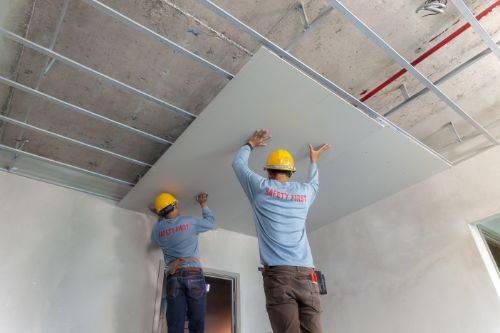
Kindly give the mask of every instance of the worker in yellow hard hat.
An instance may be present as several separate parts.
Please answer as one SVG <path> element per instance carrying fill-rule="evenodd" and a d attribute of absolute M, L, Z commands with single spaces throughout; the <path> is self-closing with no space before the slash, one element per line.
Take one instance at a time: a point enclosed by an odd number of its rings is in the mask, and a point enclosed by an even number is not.
<path fill-rule="evenodd" d="M 239 181 L 251 204 L 258 238 L 260 257 L 263 268 L 264 289 L 266 297 L 266 307 L 274 333 L 298 333 L 302 332 L 321 333 L 322 329 L 320 317 L 321 311 L 318 283 L 305 226 L 308 211 L 318 192 L 319 184 L 317 161 L 320 155 L 329 149 L 331 145 L 325 144 L 316 149 L 309 145 L 310 166 L 308 182 L 303 183 L 295 182 L 290 180 L 296 170 L 293 157 L 287 150 L 279 149 L 270 153 L 264 168 L 267 172 L 267 179 L 252 171 L 248 165 L 250 154 L 253 149 L 264 146 L 270 138 L 269 132 L 265 129 L 256 131 L 234 157 L 232 166 Z"/>
<path fill-rule="evenodd" d="M 185 216 L 181 215 L 178 201 L 171 193 L 161 193 L 155 198 L 153 211 L 159 216 L 158 222 L 154 225 L 151 236 L 152 242 L 160 246 L 163 252 L 166 266 L 165 270 L 167 295 L 167 324 L 169 333 L 183 333 L 187 313 L 190 333 L 200 333 L 204 332 L 206 305 L 206 286 L 202 266 L 199 259 L 198 240 L 198 234 L 213 229 L 215 217 L 207 205 L 208 194 L 204 193 L 197 194 L 196 199 L 202 209 L 202 218 L 191 216 Z"/>

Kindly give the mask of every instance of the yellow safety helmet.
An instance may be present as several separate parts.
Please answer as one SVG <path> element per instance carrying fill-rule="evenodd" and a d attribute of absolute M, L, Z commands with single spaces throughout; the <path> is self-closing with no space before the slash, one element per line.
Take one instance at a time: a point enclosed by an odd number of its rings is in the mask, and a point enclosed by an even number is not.
<path fill-rule="evenodd" d="M 279 149 L 270 153 L 268 156 L 267 162 L 264 169 L 269 170 L 279 170 L 295 172 L 296 171 L 293 157 L 289 151 L 283 149 Z"/>
<path fill-rule="evenodd" d="M 156 212 L 159 213 L 164 209 L 176 203 L 177 203 L 177 199 L 172 195 L 168 193 L 161 193 L 156 197 L 154 205 L 155 207 Z"/>

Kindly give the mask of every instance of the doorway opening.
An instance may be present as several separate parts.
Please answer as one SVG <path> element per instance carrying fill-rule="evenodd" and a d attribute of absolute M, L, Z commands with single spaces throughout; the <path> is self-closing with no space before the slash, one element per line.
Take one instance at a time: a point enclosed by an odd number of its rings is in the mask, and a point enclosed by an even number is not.
<path fill-rule="evenodd" d="M 238 276 L 235 274 L 209 270 L 205 270 L 205 278 L 207 285 L 207 308 L 205 320 L 205 333 L 238 333 Z"/>
<path fill-rule="evenodd" d="M 239 307 L 239 274 L 204 268 L 204 274 L 207 286 L 207 304 L 205 320 L 205 333 L 239 333 L 239 326 L 240 316 Z M 162 280 L 159 284 L 160 288 L 159 293 L 161 300 L 157 307 L 158 313 L 155 317 L 153 325 L 153 332 L 158 333 L 167 332 L 166 309 L 166 280 L 163 275 L 158 277 Z M 185 332 L 188 332 L 188 323 L 186 320 L 185 327 Z"/>

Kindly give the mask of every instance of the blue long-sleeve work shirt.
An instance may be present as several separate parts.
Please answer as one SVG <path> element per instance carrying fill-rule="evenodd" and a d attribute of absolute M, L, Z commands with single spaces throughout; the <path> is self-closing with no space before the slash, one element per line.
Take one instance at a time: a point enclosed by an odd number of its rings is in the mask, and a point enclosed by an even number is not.
<path fill-rule="evenodd" d="M 241 185 L 251 204 L 254 214 L 254 219 L 258 240 L 261 263 L 270 266 L 281 265 L 314 267 L 314 265 L 305 225 L 309 208 L 316 197 L 319 187 L 318 169 L 316 164 L 310 164 L 309 181 L 305 183 L 292 182 L 282 183 L 275 180 L 269 180 L 253 172 L 248 166 L 248 162 L 251 150 L 249 146 L 245 144 L 235 155 L 232 166 Z"/>
<path fill-rule="evenodd" d="M 202 209 L 202 218 L 191 216 L 181 216 L 171 219 L 162 219 L 153 226 L 151 237 L 152 242 L 160 246 L 163 252 L 166 268 L 168 271 L 168 264 L 174 260 L 181 258 L 199 258 L 198 238 L 198 234 L 212 229 L 214 224 L 215 218 L 212 212 L 207 206 Z M 201 267 L 201 262 L 184 262 L 179 267 Z"/>

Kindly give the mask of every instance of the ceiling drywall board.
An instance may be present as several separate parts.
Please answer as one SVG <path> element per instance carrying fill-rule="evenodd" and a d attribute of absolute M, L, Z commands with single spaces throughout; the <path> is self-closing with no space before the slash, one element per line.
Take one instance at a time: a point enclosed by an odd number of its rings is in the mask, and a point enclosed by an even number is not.
<path fill-rule="evenodd" d="M 395 129 L 382 126 L 266 49 L 262 47 L 238 74 L 208 106 L 120 203 L 122 207 L 137 211 L 146 212 L 155 195 L 162 191 L 170 191 L 179 198 L 183 212 L 189 214 L 201 214 L 193 198 L 198 191 L 209 192 L 209 205 L 216 215 L 219 227 L 251 235 L 255 234 L 250 207 L 231 168 L 232 156 L 256 128 L 268 128 L 273 137 L 267 148 L 253 150 L 249 165 L 257 172 L 264 175 L 262 168 L 269 150 L 283 148 L 290 150 L 295 156 L 298 170 L 293 179 L 300 181 L 306 180 L 308 166 L 307 143 L 318 144 L 328 141 L 334 148 L 322 157 L 319 164 L 320 176 L 320 193 L 310 212 L 309 229 L 313 230 L 338 218 L 403 189 L 449 167 L 445 162 Z"/>

